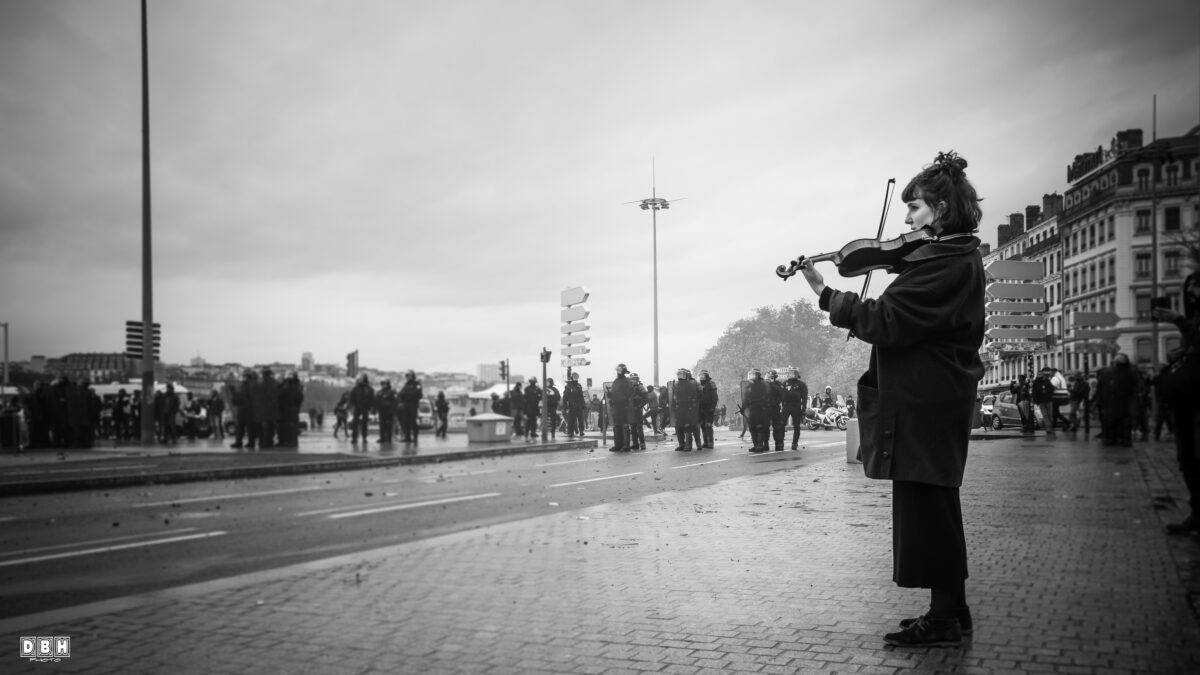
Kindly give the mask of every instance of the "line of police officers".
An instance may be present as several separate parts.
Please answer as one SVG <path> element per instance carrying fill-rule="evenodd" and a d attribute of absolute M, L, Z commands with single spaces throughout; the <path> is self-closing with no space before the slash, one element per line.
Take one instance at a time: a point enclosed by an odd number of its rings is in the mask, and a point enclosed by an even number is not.
<path fill-rule="evenodd" d="M 750 453 L 769 452 L 771 438 L 774 437 L 775 451 L 783 451 L 787 424 L 791 424 L 793 431 L 791 449 L 796 451 L 809 400 L 807 383 L 801 380 L 797 368 L 788 368 L 788 379 L 781 384 L 778 380 L 778 371 L 770 369 L 765 380 L 759 368 L 751 369 L 749 379 L 742 383 L 743 412 L 751 432 L 752 446 Z"/>
<path fill-rule="evenodd" d="M 689 369 L 681 368 L 666 397 L 670 417 L 674 424 L 678 444 L 675 450 L 683 452 L 713 447 L 713 426 L 718 400 L 716 385 L 706 370 L 701 370 L 699 382 L 695 381 Z M 625 364 L 617 364 L 615 380 L 607 388 L 606 394 L 613 428 L 614 445 L 608 449 L 614 452 L 628 452 L 636 449 L 645 450 L 644 421 L 643 411 L 651 401 L 651 391 L 641 384 L 639 376 L 630 372 Z M 657 419 L 652 419 L 652 425 L 657 429 Z"/>

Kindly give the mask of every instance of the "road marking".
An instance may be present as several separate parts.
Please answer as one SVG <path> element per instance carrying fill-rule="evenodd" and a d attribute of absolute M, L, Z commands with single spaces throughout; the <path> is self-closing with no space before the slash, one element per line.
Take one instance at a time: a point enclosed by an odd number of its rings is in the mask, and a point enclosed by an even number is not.
<path fill-rule="evenodd" d="M 600 459 L 605 456 L 599 455 L 577 459 L 546 463 L 536 464 L 535 467 L 541 467 L 561 465 L 583 462 L 595 461 Z"/>
<path fill-rule="evenodd" d="M 546 487 L 550 488 L 561 487 L 581 484 L 605 480 L 621 478 L 639 475 L 644 472 L 639 472 L 617 475 L 599 477 L 577 481 L 553 484 Z"/>
<path fill-rule="evenodd" d="M 846 441 L 842 440 L 843 441 L 837 441 L 815 444 L 805 444 L 805 447 L 815 448 L 832 447 L 830 446 L 844 445 Z"/>
<path fill-rule="evenodd" d="M 223 531 L 210 532 L 164 539 L 139 542 L 68 552 L 0 562 L 1 567 L 86 555 L 111 552 L 125 549 L 150 546 L 220 536 L 227 533 Z"/>
<path fill-rule="evenodd" d="M 361 503 L 341 506 L 331 507 L 302 512 L 295 514 L 299 517 L 314 515 L 323 515 L 341 511 L 360 510 L 364 507 Z M 411 503 L 415 500 L 419 499 L 423 501 L 427 501 L 433 499 L 445 499 L 463 496 L 470 493 L 462 491 L 446 493 L 437 495 L 417 497 L 411 497 L 401 500 L 397 503 Z M 385 498 L 399 496 L 394 493 L 383 492 L 380 496 Z"/>
<path fill-rule="evenodd" d="M 720 459 L 716 459 L 697 463 L 668 467 L 674 469 L 686 468 L 691 467 L 700 466 L 721 462 L 728 461 L 728 458 L 724 458 Z"/>
<path fill-rule="evenodd" d="M 131 506 L 135 508 L 141 508 L 210 501 L 266 496 L 324 489 L 326 486 L 309 486 L 249 493 L 240 493 L 191 498 L 167 500 L 154 502 L 136 503 Z"/>
<path fill-rule="evenodd" d="M 55 469 L 16 471 L 7 471 L 3 472 L 2 476 L 38 475 L 60 473 L 78 473 L 104 471 L 109 471 L 150 468 L 157 466 L 152 464 L 137 464 L 135 465 L 119 465 L 100 467 L 67 468 Z"/>
<path fill-rule="evenodd" d="M 429 476 L 416 479 L 416 482 L 429 484 L 438 482 L 450 478 L 476 476 L 494 473 L 498 470 L 481 470 L 477 471 L 467 471 L 452 473 L 439 474 L 436 476 Z"/>
<path fill-rule="evenodd" d="M 484 494 L 470 495 L 436 500 L 394 505 L 344 513 L 333 514 L 327 517 L 334 519 L 374 514 L 392 511 L 409 509 L 442 504 L 481 499 L 499 496 L 502 493 L 486 493 Z"/>
<path fill-rule="evenodd" d="M 157 536 L 172 535 L 195 531 L 194 528 L 182 528 L 160 532 L 107 538 L 95 540 L 54 545 L 0 553 L 0 557 L 13 557 L 52 550 L 84 546 L 91 546 L 119 541 Z"/>

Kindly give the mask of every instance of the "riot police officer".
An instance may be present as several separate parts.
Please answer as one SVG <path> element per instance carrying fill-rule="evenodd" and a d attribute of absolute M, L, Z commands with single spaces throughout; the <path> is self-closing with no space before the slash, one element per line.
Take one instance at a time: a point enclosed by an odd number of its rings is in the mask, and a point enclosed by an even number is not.
<path fill-rule="evenodd" d="M 634 373 L 630 377 L 632 386 L 629 407 L 630 441 L 630 449 L 646 450 L 644 431 L 644 411 L 647 401 L 647 394 L 638 374 Z"/>
<path fill-rule="evenodd" d="M 419 438 L 419 430 L 418 419 L 419 403 L 423 397 L 423 387 L 413 370 L 407 370 L 406 375 L 406 380 L 399 392 L 400 406 L 400 423 L 404 442 L 418 443 Z"/>
<path fill-rule="evenodd" d="M 696 382 L 691 379 L 690 373 L 687 369 L 681 368 L 677 372 L 677 379 L 673 384 L 674 389 L 670 398 L 670 409 L 675 426 L 678 445 L 675 450 L 679 452 L 692 451 L 693 438 L 696 442 L 696 449 L 702 449 L 704 445 L 699 434 L 699 409 L 700 389 Z"/>
<path fill-rule="evenodd" d="M 587 406 L 583 389 L 579 382 L 579 374 L 573 372 L 563 390 L 563 405 L 565 412 L 568 438 L 573 438 L 577 435 L 582 437 Z"/>
<path fill-rule="evenodd" d="M 380 383 L 380 389 L 375 395 L 375 408 L 378 412 L 379 418 L 379 437 L 378 442 L 382 444 L 389 444 L 393 442 L 395 425 L 399 411 L 399 395 L 391 386 L 390 380 L 384 378 Z"/>
<path fill-rule="evenodd" d="M 805 422 L 805 412 L 809 400 L 807 384 L 800 378 L 797 368 L 788 368 L 788 378 L 784 384 L 785 391 L 783 400 L 782 419 L 785 437 L 788 423 L 792 425 L 793 433 L 791 445 L 791 450 L 797 450 L 800 431 Z"/>
<path fill-rule="evenodd" d="M 719 398 L 716 386 L 707 370 L 701 370 L 699 381 L 699 420 L 702 442 L 700 447 L 710 449 L 714 448 L 713 429 L 717 403 Z"/>
<path fill-rule="evenodd" d="M 628 370 L 625 364 L 618 364 L 616 368 L 616 376 L 613 381 L 608 392 L 609 404 L 608 408 L 612 419 L 614 445 L 609 450 L 615 452 L 627 452 L 631 450 L 629 439 L 629 407 L 633 392 L 632 383 L 627 376 Z"/>
<path fill-rule="evenodd" d="M 767 380 L 769 393 L 768 404 L 768 412 L 770 429 L 775 443 L 775 451 L 784 451 L 783 445 L 785 434 L 782 407 L 785 391 L 783 385 L 779 382 L 777 369 L 769 369 Z"/>
<path fill-rule="evenodd" d="M 763 378 L 760 370 L 756 368 L 751 371 L 746 393 L 745 406 L 749 416 L 752 444 L 751 453 L 769 452 L 770 432 L 770 402 L 771 394 L 769 385 Z"/>

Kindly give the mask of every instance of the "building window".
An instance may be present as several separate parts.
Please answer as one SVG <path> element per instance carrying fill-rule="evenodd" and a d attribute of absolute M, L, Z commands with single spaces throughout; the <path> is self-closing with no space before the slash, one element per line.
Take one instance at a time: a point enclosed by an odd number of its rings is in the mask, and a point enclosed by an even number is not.
<path fill-rule="evenodd" d="M 1096 247 L 1096 227 L 1094 223 L 1093 225 L 1089 226 L 1089 248 Z"/>
<path fill-rule="evenodd" d="M 1165 167 L 1165 177 L 1167 186 L 1177 186 L 1179 182 L 1179 165 L 1173 164 Z"/>
<path fill-rule="evenodd" d="M 1148 190 L 1150 185 L 1150 173 L 1149 169 L 1143 168 L 1137 170 L 1136 179 L 1137 177 L 1137 186 L 1139 190 Z"/>
<path fill-rule="evenodd" d="M 1099 263 L 1099 274 L 1100 284 L 1105 282 L 1103 281 L 1106 277 L 1106 261 L 1102 259 Z"/>
<path fill-rule="evenodd" d="M 1152 264 L 1150 253 L 1138 253 L 1135 258 L 1135 277 L 1141 279 L 1150 277 Z"/>
<path fill-rule="evenodd" d="M 1141 234 L 1150 232 L 1150 211 L 1146 210 L 1140 210 L 1136 212 L 1135 219 L 1135 232 Z"/>
<path fill-rule="evenodd" d="M 1110 216 L 1108 222 L 1108 238 L 1111 242 L 1111 240 L 1115 239 L 1115 217 Z"/>
<path fill-rule="evenodd" d="M 1177 231 L 1181 229 L 1180 211 L 1180 207 L 1176 206 L 1169 206 L 1164 209 L 1164 231 Z"/>
<path fill-rule="evenodd" d="M 1147 293 L 1138 293 L 1135 298 L 1136 317 L 1139 322 L 1144 322 L 1150 320 L 1151 302 L 1151 296 Z"/>
<path fill-rule="evenodd" d="M 1147 364 L 1151 362 L 1152 358 L 1152 341 L 1148 338 L 1138 338 L 1136 341 L 1136 360 L 1138 364 Z"/>
<path fill-rule="evenodd" d="M 1169 277 L 1176 277 L 1181 276 L 1181 256 L 1179 250 L 1167 250 L 1164 255 L 1164 276 Z"/>
<path fill-rule="evenodd" d="M 1116 270 L 1115 257 L 1110 259 L 1109 272 L 1109 285 L 1116 285 Z"/>

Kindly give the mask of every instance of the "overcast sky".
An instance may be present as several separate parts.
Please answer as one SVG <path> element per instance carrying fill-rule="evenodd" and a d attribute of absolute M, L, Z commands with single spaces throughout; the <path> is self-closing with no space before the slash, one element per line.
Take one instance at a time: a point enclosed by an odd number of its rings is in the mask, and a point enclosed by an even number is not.
<path fill-rule="evenodd" d="M 651 196 L 653 160 L 659 197 L 681 200 L 657 217 L 661 381 L 700 358 L 730 323 L 760 307 L 812 296 L 799 278 L 783 284 L 772 270 L 794 256 L 835 250 L 850 239 L 875 236 L 888 177 L 902 185 L 940 150 L 954 149 L 969 160 L 968 174 L 984 198 L 983 241 L 995 243 L 996 224 L 1066 186 L 1065 165 L 1130 127 L 1151 132 L 1153 96 L 1158 95 L 1158 136 L 1181 135 L 1200 120 L 1200 4 L 1193 1 L 897 1 L 329 0 L 150 0 L 149 9 L 154 316 L 162 326 L 164 361 L 297 362 L 304 351 L 335 364 L 357 347 L 365 367 L 475 372 L 475 365 L 510 357 L 516 373 L 535 374 L 542 346 L 559 353 L 559 292 L 577 284 L 590 290 L 591 366 L 580 371 L 603 380 L 618 361 L 652 380 L 653 291 L 651 215 L 631 202 Z M 142 139 L 138 0 L 0 0 L 0 322 L 10 323 L 10 359 L 123 350 L 125 320 L 141 318 Z M 897 195 L 885 236 L 907 232 Z M 833 286 L 858 289 L 827 263 L 822 269 Z"/>

